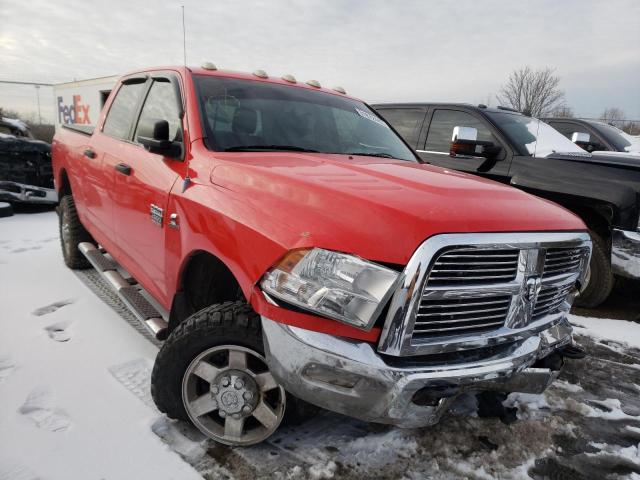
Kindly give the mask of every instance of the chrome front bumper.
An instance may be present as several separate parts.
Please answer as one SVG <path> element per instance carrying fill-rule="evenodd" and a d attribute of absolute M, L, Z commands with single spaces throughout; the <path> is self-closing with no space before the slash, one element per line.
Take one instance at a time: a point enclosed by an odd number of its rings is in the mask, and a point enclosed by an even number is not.
<path fill-rule="evenodd" d="M 49 204 L 53 205 L 58 203 L 58 197 L 55 189 L 46 188 L 34 186 L 8 181 L 0 181 L 0 200 L 12 202 L 16 202 L 34 204 Z"/>
<path fill-rule="evenodd" d="M 398 366 L 389 364 L 368 343 L 349 340 L 282 324 L 262 317 L 262 325 L 267 362 L 273 375 L 289 392 L 302 399 L 327 409 L 366 421 L 391 424 L 407 428 L 426 426 L 436 423 L 459 394 L 470 391 L 515 391 L 540 394 L 557 376 L 559 372 L 544 368 L 535 368 L 531 366 L 558 348 L 571 342 L 571 328 L 566 318 L 546 329 L 501 349 L 500 353 L 456 363 L 444 360 L 427 362 L 405 357 L 401 361 L 413 362 Z M 427 405 L 414 402 L 415 394 L 426 390 L 433 393 L 434 400 Z"/>
<path fill-rule="evenodd" d="M 640 279 L 640 232 L 637 232 L 614 229 L 612 240 L 612 269 L 614 274 L 633 279 Z"/>

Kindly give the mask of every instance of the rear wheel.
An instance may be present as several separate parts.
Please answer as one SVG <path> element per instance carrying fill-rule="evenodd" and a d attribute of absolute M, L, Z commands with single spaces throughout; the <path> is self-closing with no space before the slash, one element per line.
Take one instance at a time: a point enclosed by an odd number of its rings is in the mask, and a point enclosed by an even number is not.
<path fill-rule="evenodd" d="M 261 442 L 275 432 L 284 417 L 287 396 L 283 387 L 279 385 L 269 371 L 264 355 L 259 316 L 243 301 L 212 305 L 193 315 L 176 327 L 164 344 L 157 357 L 152 374 L 152 396 L 158 408 L 170 417 L 191 421 L 199 430 L 212 439 L 228 445 L 249 445 Z"/>
<path fill-rule="evenodd" d="M 79 243 L 86 242 L 93 242 L 94 240 L 81 223 L 78 216 L 72 195 L 66 195 L 60 201 L 58 210 L 59 216 L 59 226 L 60 238 L 63 256 L 66 265 L 72 269 L 85 269 L 91 266 L 87 259 L 81 253 L 78 248 Z"/>
<path fill-rule="evenodd" d="M 575 300 L 574 304 L 579 307 L 588 308 L 595 308 L 606 300 L 609 296 L 613 288 L 614 282 L 614 277 L 612 273 L 610 257 L 606 243 L 596 232 L 590 231 L 593 249 L 585 284 L 579 295 Z"/>
<path fill-rule="evenodd" d="M 11 204 L 9 203 L 4 202 L 0 202 L 0 218 L 5 217 L 9 217 L 13 215 L 13 209 Z"/>

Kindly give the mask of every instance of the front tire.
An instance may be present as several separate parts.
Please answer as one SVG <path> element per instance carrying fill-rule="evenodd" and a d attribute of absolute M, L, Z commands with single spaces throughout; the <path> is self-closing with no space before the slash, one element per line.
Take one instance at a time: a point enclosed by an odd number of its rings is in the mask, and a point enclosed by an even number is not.
<path fill-rule="evenodd" d="M 250 445 L 261 442 L 275 432 L 284 417 L 287 396 L 283 387 L 279 385 L 269 371 L 264 357 L 260 318 L 244 301 L 212 305 L 194 314 L 175 328 L 159 352 L 152 372 L 151 391 L 156 406 L 170 417 L 190 421 L 203 433 L 214 440 L 227 445 Z"/>
<path fill-rule="evenodd" d="M 85 269 L 91 266 L 89 262 L 78 249 L 78 245 L 83 242 L 94 242 L 93 238 L 80 222 L 72 195 L 66 195 L 60 200 L 58 209 L 59 217 L 59 227 L 60 239 L 64 261 L 67 266 L 72 269 Z"/>
<path fill-rule="evenodd" d="M 574 302 L 575 306 L 585 308 L 595 308 L 605 301 L 609 296 L 613 288 L 614 282 L 614 277 L 612 273 L 610 257 L 606 243 L 599 235 L 592 231 L 590 232 L 593 248 L 589 268 L 588 282 Z"/>

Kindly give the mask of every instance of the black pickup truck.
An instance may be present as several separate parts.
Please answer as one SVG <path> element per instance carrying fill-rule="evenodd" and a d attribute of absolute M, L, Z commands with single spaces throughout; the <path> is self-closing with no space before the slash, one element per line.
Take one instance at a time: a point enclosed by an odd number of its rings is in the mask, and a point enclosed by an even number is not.
<path fill-rule="evenodd" d="M 54 189 L 51 156 L 51 147 L 49 143 L 34 139 L 26 124 L 16 119 L 0 117 L 0 202 L 47 205 L 55 205 L 57 201 L 57 195 Z"/>
<path fill-rule="evenodd" d="M 603 152 L 610 152 L 614 154 L 620 153 L 624 155 L 632 154 L 638 156 L 640 155 L 640 138 L 632 136 L 614 126 L 600 121 L 571 118 L 549 118 L 543 120 L 585 150 L 599 154 Z"/>
<path fill-rule="evenodd" d="M 596 307 L 610 295 L 615 275 L 640 280 L 640 157 L 630 155 L 590 154 L 544 122 L 503 107 L 491 108 L 481 105 L 442 103 L 400 103 L 372 105 L 405 139 L 417 152 L 423 161 L 444 167 L 479 175 L 511 185 L 555 202 L 576 213 L 589 226 L 593 242 L 593 253 L 590 265 L 590 273 L 575 304 L 586 307 Z"/>

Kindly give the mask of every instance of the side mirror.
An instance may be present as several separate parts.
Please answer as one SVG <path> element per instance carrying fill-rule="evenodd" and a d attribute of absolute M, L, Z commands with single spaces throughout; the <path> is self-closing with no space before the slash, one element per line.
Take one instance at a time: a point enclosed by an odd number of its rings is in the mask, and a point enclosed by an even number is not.
<path fill-rule="evenodd" d="M 588 133 L 580 132 L 573 132 L 571 140 L 575 143 L 585 143 L 585 144 L 590 142 L 590 136 Z"/>
<path fill-rule="evenodd" d="M 478 141 L 477 136 L 478 132 L 476 128 L 471 127 L 455 126 L 453 131 L 450 149 L 450 156 L 455 157 L 472 157 L 495 158 L 500 152 L 502 147 L 496 146 L 493 142 L 487 141 Z"/>
<path fill-rule="evenodd" d="M 588 152 L 592 152 L 598 150 L 602 150 L 605 148 L 599 143 L 591 140 L 590 134 L 583 132 L 574 132 L 571 138 L 572 142 Z"/>
<path fill-rule="evenodd" d="M 165 156 L 176 156 L 175 154 L 177 145 L 169 139 L 169 124 L 167 120 L 157 120 L 152 124 L 140 125 L 138 132 L 137 141 L 144 146 L 145 149 L 152 153 L 161 154 Z"/>
<path fill-rule="evenodd" d="M 469 141 L 476 142 L 477 138 L 477 129 L 472 127 L 463 127 L 457 126 L 453 128 L 452 142 L 455 142 L 459 140 L 464 141 Z"/>

